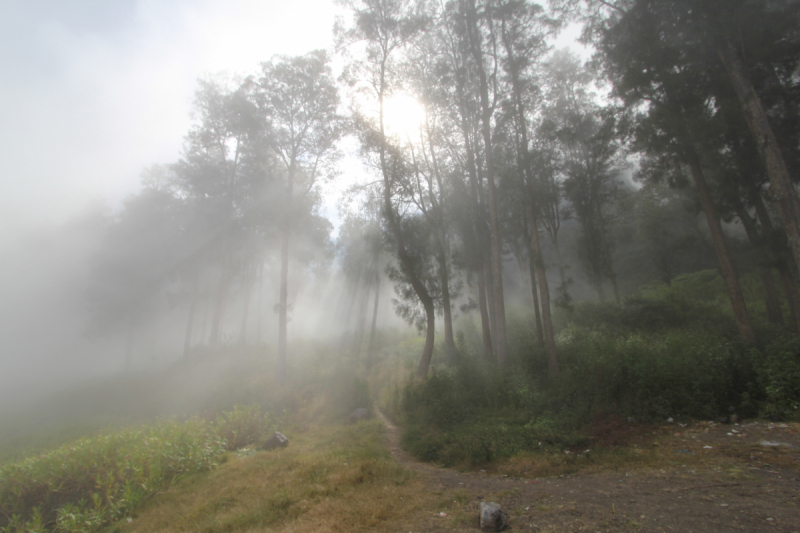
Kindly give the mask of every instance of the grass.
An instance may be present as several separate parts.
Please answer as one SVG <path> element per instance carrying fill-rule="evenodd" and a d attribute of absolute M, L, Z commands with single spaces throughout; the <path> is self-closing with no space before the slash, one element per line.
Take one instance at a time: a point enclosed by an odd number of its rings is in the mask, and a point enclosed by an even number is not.
<path fill-rule="evenodd" d="M 242 457 L 235 455 L 214 471 L 185 478 L 150 500 L 130 521 L 122 520 L 115 525 L 114 530 L 129 533 L 193 531 L 211 533 L 275 530 L 288 531 L 376 531 L 393 530 L 392 525 L 411 513 L 434 512 L 440 502 L 422 489 L 416 476 L 393 460 L 383 444 L 383 425 L 373 420 L 350 426 L 332 425 L 308 428 L 295 427 L 287 431 L 291 445 L 285 449 L 261 452 Z"/>
<path fill-rule="evenodd" d="M 40 531 L 87 532 L 96 531 L 106 524 L 130 513 L 145 500 L 183 475 L 210 470 L 222 460 L 226 451 L 257 441 L 274 422 L 260 413 L 258 406 L 240 407 L 221 415 L 214 422 L 192 419 L 182 423 L 170 420 L 157 424 L 80 438 L 51 451 L 21 460 L 0 465 L 0 533 Z"/>

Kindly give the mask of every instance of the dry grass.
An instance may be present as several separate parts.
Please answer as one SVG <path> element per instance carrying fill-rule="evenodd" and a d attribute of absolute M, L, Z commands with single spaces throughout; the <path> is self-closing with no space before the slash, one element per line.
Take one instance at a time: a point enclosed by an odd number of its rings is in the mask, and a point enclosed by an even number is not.
<path fill-rule="evenodd" d="M 130 523 L 123 521 L 116 525 L 115 530 L 128 533 L 163 532 L 244 532 L 267 531 L 295 532 L 336 531 L 389 531 L 393 523 L 410 514 L 434 510 L 440 502 L 426 493 L 412 473 L 392 460 L 383 443 L 383 429 L 379 422 L 371 421 L 352 426 L 327 426 L 287 432 L 292 444 L 287 449 L 253 454 L 230 454 L 228 461 L 212 472 L 183 479 L 147 503 Z"/>
<path fill-rule="evenodd" d="M 481 468 L 495 474 L 529 478 L 539 478 L 610 471 L 656 470 L 680 468 L 703 470 L 732 471 L 732 465 L 774 467 L 798 470 L 797 452 L 786 447 L 772 448 L 760 446 L 754 442 L 745 442 L 724 437 L 725 431 L 717 427 L 717 435 L 707 436 L 707 424 L 700 422 L 687 429 L 676 430 L 673 426 L 647 427 L 645 431 L 625 439 L 623 445 L 606 447 L 589 445 L 564 452 L 542 453 L 522 453 L 508 459 L 497 461 Z M 765 433 L 754 440 L 757 441 L 769 436 Z M 790 424 L 791 428 L 800 424 Z"/>

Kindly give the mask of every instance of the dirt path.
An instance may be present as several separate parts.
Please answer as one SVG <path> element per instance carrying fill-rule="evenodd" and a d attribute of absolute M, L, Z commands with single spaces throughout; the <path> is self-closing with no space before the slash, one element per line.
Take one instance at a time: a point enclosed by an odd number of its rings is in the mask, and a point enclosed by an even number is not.
<path fill-rule="evenodd" d="M 800 532 L 800 435 L 797 424 L 773 424 L 761 422 L 730 426 L 701 424 L 687 428 L 678 427 L 663 439 L 667 447 L 677 447 L 675 464 L 667 469 L 618 471 L 537 479 L 521 479 L 478 473 L 463 473 L 418 462 L 399 447 L 399 429 L 381 413 L 377 413 L 387 428 L 389 450 L 398 461 L 419 473 L 423 484 L 432 494 L 454 496 L 454 508 L 443 515 L 413 517 L 398 526 L 397 531 L 410 532 L 477 531 L 480 500 L 500 502 L 511 517 L 511 531 L 542 531 L 565 532 L 590 531 L 697 532 L 738 531 Z M 700 467 L 678 464 L 682 458 L 712 452 L 723 453 L 722 466 L 710 467 L 705 463 Z"/>

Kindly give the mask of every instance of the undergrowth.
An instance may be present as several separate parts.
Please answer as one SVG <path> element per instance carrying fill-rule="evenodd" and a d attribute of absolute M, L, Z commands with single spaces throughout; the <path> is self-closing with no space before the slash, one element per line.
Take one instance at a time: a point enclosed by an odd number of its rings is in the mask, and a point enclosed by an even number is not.
<path fill-rule="evenodd" d="M 459 336 L 459 358 L 455 364 L 437 365 L 425 380 L 410 380 L 402 391 L 397 391 L 398 414 L 405 428 L 403 443 L 418 458 L 447 465 L 474 466 L 519 454 L 577 447 L 584 443 L 596 419 L 610 416 L 637 423 L 689 419 L 713 420 L 736 413 L 741 417 L 770 416 L 789 420 L 798 416 L 800 403 L 800 339 L 761 324 L 758 333 L 763 342 L 759 348 L 745 345 L 738 339 L 732 317 L 715 302 L 686 299 L 681 292 L 662 291 L 661 298 L 631 298 L 621 305 L 589 303 L 578 304 L 568 316 L 560 316 L 561 328 L 556 337 L 560 372 L 550 377 L 546 353 L 538 344 L 529 317 L 509 315 L 508 324 L 509 363 L 502 368 L 482 356 L 482 348 L 475 333 Z"/>
<path fill-rule="evenodd" d="M 0 465 L 0 533 L 10 533 L 55 531 L 62 532 L 96 532 L 104 525 L 127 515 L 144 500 L 182 475 L 208 470 L 216 465 L 226 452 L 257 441 L 277 423 L 271 416 L 262 414 L 259 406 L 249 407 L 236 406 L 234 410 L 220 415 L 213 421 L 194 419 L 183 422 L 171 420 L 154 425 L 82 438 L 49 452 L 20 461 Z"/>

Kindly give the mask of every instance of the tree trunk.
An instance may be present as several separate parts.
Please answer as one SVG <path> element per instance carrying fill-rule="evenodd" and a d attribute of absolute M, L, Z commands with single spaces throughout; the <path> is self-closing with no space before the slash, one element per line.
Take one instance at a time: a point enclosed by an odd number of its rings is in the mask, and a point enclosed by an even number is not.
<path fill-rule="evenodd" d="M 207 328 L 208 318 L 210 303 L 208 297 L 207 290 L 204 295 L 203 302 L 203 312 L 200 337 L 201 342 L 205 342 L 206 338 L 206 334 Z"/>
<path fill-rule="evenodd" d="M 503 366 L 507 363 L 506 330 L 502 270 L 502 255 L 497 206 L 497 195 L 495 181 L 495 171 L 493 163 L 493 157 L 491 127 L 492 107 L 489 102 L 487 77 L 483 65 L 483 51 L 479 42 L 480 34 L 477 24 L 477 11 L 475 7 L 475 0 L 468 0 L 469 7 L 467 11 L 468 29 L 470 45 L 475 62 L 475 69 L 478 75 L 481 106 L 482 133 L 489 195 L 490 234 L 491 254 L 491 264 L 493 275 L 493 280 L 495 316 L 495 328 L 493 332 L 494 342 L 498 363 Z"/>
<path fill-rule="evenodd" d="M 726 39 L 718 43 L 717 52 L 727 71 L 757 145 L 759 153 L 767 171 L 770 182 L 770 192 L 785 229 L 796 267 L 800 268 L 800 204 L 781 150 L 760 100 L 747 75 L 744 67 L 732 43 Z"/>
<path fill-rule="evenodd" d="M 370 359 L 374 357 L 376 349 L 375 341 L 377 318 L 379 306 L 380 284 L 380 275 L 376 267 L 375 274 L 375 295 L 371 325 L 370 336 L 368 347 L 368 356 Z"/>
<path fill-rule="evenodd" d="M 258 268 L 258 283 L 257 306 L 257 314 L 256 337 L 256 346 L 260 346 L 261 342 L 262 309 L 263 268 L 263 260 L 260 260 Z"/>
<path fill-rule="evenodd" d="M 781 255 L 776 253 L 778 246 L 774 227 L 766 207 L 760 194 L 752 196 L 752 202 L 755 208 L 757 217 L 762 227 L 772 254 L 776 255 L 776 267 L 779 273 L 787 300 L 791 321 L 791 330 L 796 333 L 800 332 L 800 297 L 791 270 L 789 261 Z"/>
<path fill-rule="evenodd" d="M 692 148 L 687 148 L 687 159 L 695 185 L 711 234 L 713 247 L 718 260 L 720 271 L 726 286 L 739 333 L 743 340 L 749 344 L 755 344 L 755 335 L 749 318 L 736 273 L 730 258 L 717 210 L 713 203 L 712 197 L 707 185 L 699 158 Z"/>
<path fill-rule="evenodd" d="M 196 275 L 193 280 L 192 295 L 190 303 L 185 332 L 183 351 L 183 356 L 187 357 L 190 351 L 193 326 L 195 312 L 198 295 L 199 285 L 199 281 Z"/>
<path fill-rule="evenodd" d="M 795 333 L 800 332 L 800 300 L 795 282 L 791 272 L 786 264 L 779 266 L 778 270 L 787 300 L 791 319 L 791 330 Z"/>
<path fill-rule="evenodd" d="M 556 375 L 559 371 L 551 314 L 549 290 L 544 263 L 542 256 L 537 221 L 534 212 L 531 210 L 530 221 L 531 242 L 533 254 L 533 262 L 535 263 L 541 295 L 542 309 L 542 314 L 545 337 L 545 342 L 548 353 L 549 372 L 551 377 Z"/>
<path fill-rule="evenodd" d="M 771 269 L 768 264 L 764 264 L 764 259 L 769 257 L 769 252 L 766 248 L 764 239 L 758 233 L 755 222 L 746 209 L 743 203 L 737 199 L 733 199 L 734 208 L 745 230 L 751 245 L 759 256 L 758 261 L 758 271 L 763 285 L 767 315 L 769 321 L 774 324 L 784 325 L 784 321 L 780 306 L 778 295 Z"/>
<path fill-rule="evenodd" d="M 288 218 L 284 223 L 284 229 L 282 237 L 281 250 L 281 265 L 278 310 L 279 314 L 278 349 L 277 360 L 278 374 L 278 378 L 282 380 L 286 377 L 287 369 L 287 337 L 288 315 L 288 274 L 290 230 Z"/>
<path fill-rule="evenodd" d="M 544 347 L 545 345 L 541 317 L 537 287 L 535 261 L 535 253 L 532 245 L 530 236 L 526 235 L 526 242 L 528 253 L 528 265 L 535 317 L 535 321 L 538 345 Z"/>
<path fill-rule="evenodd" d="M 228 281 L 227 264 L 221 273 L 214 301 L 214 311 L 212 319 L 209 343 L 210 347 L 216 347 L 219 345 L 220 335 L 225 307 L 225 303 L 228 286 Z"/>
<path fill-rule="evenodd" d="M 244 269 L 242 278 L 243 304 L 242 320 L 240 328 L 239 341 L 240 345 L 245 346 L 247 337 L 247 326 L 249 315 L 250 302 L 252 293 L 253 279 L 254 274 L 252 268 L 248 266 Z"/>
<path fill-rule="evenodd" d="M 413 268 L 413 263 L 407 252 L 403 238 L 401 228 L 392 204 L 392 189 L 393 177 L 386 157 L 387 145 L 384 121 L 384 99 L 387 88 L 386 81 L 386 63 L 389 57 L 385 55 L 381 67 L 378 93 L 379 107 L 380 146 L 379 151 L 381 169 L 383 180 L 383 191 L 384 213 L 390 230 L 395 238 L 399 262 L 421 304 L 425 308 L 427 322 L 426 339 L 417 372 L 419 378 L 427 376 L 432 356 L 435 336 L 435 317 L 433 300 L 424 284 Z"/>
<path fill-rule="evenodd" d="M 488 360 L 493 360 L 494 356 L 491 337 L 491 320 L 489 314 L 486 298 L 486 283 L 484 273 L 484 268 L 482 260 L 478 259 L 478 300 L 481 318 L 482 336 L 484 357 Z"/>
<path fill-rule="evenodd" d="M 441 284 L 443 313 L 445 340 L 445 348 L 449 358 L 456 352 L 452 321 L 452 314 L 449 287 L 449 277 L 448 275 L 446 258 L 441 252 L 438 256 L 440 284 Z"/>
<path fill-rule="evenodd" d="M 494 275 L 491 266 L 485 262 L 483 263 L 486 295 L 487 307 L 490 320 L 490 327 L 493 338 L 495 338 L 497 325 L 496 318 L 497 314 L 496 307 L 492 304 L 495 300 L 494 295 Z M 496 361 L 496 354 L 493 350 L 493 354 Z M 494 342 L 493 344 L 493 349 L 495 348 Z"/>

